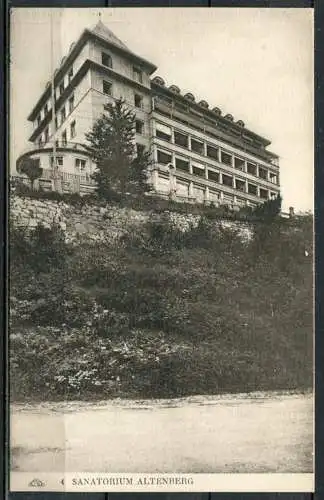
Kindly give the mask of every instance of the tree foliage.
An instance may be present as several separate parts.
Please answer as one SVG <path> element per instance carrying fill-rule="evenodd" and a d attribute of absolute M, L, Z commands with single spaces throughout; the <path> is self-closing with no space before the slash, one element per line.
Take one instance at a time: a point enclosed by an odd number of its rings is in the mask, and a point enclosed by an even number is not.
<path fill-rule="evenodd" d="M 280 214 L 282 202 L 282 199 L 280 194 L 278 194 L 276 198 L 268 200 L 263 203 L 258 205 L 254 210 L 253 213 L 257 216 L 261 218 L 266 222 L 270 222 L 272 221 Z"/>
<path fill-rule="evenodd" d="M 93 158 L 97 165 L 97 168 L 93 175 L 93 179 L 96 181 L 98 194 L 102 197 L 106 198 L 112 191 L 117 191 L 124 195 L 129 192 L 143 193 L 147 190 L 146 170 L 149 163 L 149 157 L 148 153 L 143 152 L 136 155 L 135 142 L 135 114 L 126 107 L 124 100 L 120 99 L 113 103 L 107 103 L 104 108 L 105 112 L 95 123 L 91 131 L 86 134 L 86 138 L 90 145 L 89 149 Z"/>
<path fill-rule="evenodd" d="M 19 171 L 24 174 L 29 178 L 31 186 L 31 189 L 33 189 L 35 180 L 36 180 L 42 176 L 43 170 L 40 166 L 40 160 L 38 159 L 27 158 L 23 159 L 19 166 Z"/>

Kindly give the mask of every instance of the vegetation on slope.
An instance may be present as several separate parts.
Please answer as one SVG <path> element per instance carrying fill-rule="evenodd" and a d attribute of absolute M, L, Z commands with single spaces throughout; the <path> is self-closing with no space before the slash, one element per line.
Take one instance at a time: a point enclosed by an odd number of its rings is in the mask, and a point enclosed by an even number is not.
<path fill-rule="evenodd" d="M 10 317 L 11 393 L 14 400 L 83 399 L 98 399 L 110 397 L 174 397 L 192 394 L 288 389 L 305 389 L 312 386 L 312 217 L 255 223 L 255 237 L 248 243 L 241 240 L 235 231 L 217 227 L 204 217 L 199 226 L 185 233 L 159 222 L 150 223 L 142 234 L 129 232 L 121 241 L 109 244 L 69 246 L 65 244 L 58 229 L 51 230 L 39 227 L 31 238 L 11 226 L 10 257 L 11 270 L 10 291 L 11 313 Z"/>

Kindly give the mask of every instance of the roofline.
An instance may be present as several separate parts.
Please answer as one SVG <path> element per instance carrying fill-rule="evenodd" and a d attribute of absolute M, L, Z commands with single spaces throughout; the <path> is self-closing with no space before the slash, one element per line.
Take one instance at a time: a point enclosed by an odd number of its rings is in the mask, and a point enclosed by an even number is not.
<path fill-rule="evenodd" d="M 104 44 L 126 55 L 130 59 L 132 59 L 144 65 L 150 70 L 149 74 L 151 74 L 158 68 L 154 64 L 128 50 L 122 48 L 114 43 L 107 40 L 99 35 L 88 29 L 85 29 L 71 50 L 67 55 L 63 63 L 56 71 L 57 71 L 54 77 L 54 85 L 56 86 L 60 81 L 63 75 L 71 64 L 76 58 L 78 54 L 86 43 L 88 39 L 92 38 L 100 40 Z M 27 117 L 28 121 L 34 121 L 40 109 L 46 101 L 51 92 L 52 82 L 45 89 L 34 107 Z"/>
<path fill-rule="evenodd" d="M 174 98 L 178 99 L 182 102 L 184 102 L 193 106 L 200 111 L 211 117 L 215 118 L 215 115 L 212 110 L 205 108 L 201 106 L 196 102 L 190 101 L 183 96 L 172 91 L 167 87 L 158 84 L 151 80 L 151 87 L 156 90 L 164 92 Z M 217 120 L 221 120 L 222 123 L 233 126 L 238 130 L 246 132 L 250 136 L 260 141 L 265 147 L 270 145 L 271 141 L 264 137 L 259 135 L 245 127 L 243 128 L 239 127 L 235 122 L 230 122 L 223 116 L 217 116 Z"/>
<path fill-rule="evenodd" d="M 157 68 L 157 66 L 146 59 L 134 53 L 128 49 L 120 46 L 110 41 L 109 41 L 92 30 L 86 29 L 85 32 L 90 34 L 93 38 L 96 38 L 107 45 L 114 47 L 117 51 L 119 51 L 123 53 L 130 58 L 134 59 L 138 61 L 149 69 L 151 75 Z"/>
<path fill-rule="evenodd" d="M 64 91 L 62 95 L 55 101 L 55 110 L 58 111 L 63 103 L 71 93 L 75 87 L 84 77 L 89 70 L 94 69 L 101 71 L 106 74 L 111 78 L 114 78 L 133 85 L 138 91 L 150 93 L 151 89 L 142 85 L 142 84 L 116 72 L 110 68 L 104 66 L 90 59 L 86 59 Z M 40 133 L 52 120 L 52 109 L 48 113 L 48 114 L 32 132 L 29 138 L 29 141 L 33 142 Z M 90 85 L 88 91 L 95 90 Z"/>

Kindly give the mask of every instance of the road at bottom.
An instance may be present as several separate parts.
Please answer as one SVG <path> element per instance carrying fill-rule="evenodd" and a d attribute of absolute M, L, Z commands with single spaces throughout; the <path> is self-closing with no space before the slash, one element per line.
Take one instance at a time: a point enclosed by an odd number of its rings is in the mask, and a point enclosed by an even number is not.
<path fill-rule="evenodd" d="M 90 404 L 81 402 L 63 403 L 51 403 L 40 405 L 13 405 L 11 412 L 11 430 L 12 470 L 30 472 L 70 472 L 181 473 L 289 472 L 293 473 L 312 472 L 313 460 L 313 397 L 309 394 L 265 394 L 261 397 L 245 395 L 220 397 L 198 396 L 176 400 L 151 400 L 141 401 L 115 400 Z"/>

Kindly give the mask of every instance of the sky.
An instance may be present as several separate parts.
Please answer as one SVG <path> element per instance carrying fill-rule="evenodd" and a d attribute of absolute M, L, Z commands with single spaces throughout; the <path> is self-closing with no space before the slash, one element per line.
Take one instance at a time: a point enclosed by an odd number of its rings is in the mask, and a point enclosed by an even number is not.
<path fill-rule="evenodd" d="M 11 10 L 10 71 L 10 159 L 12 166 L 21 152 L 29 148 L 28 138 L 32 128 L 27 117 L 51 76 L 51 67 L 58 67 L 63 57 L 85 28 L 91 28 L 101 19 L 132 51 L 154 63 L 158 68 L 155 74 L 162 77 L 167 85 L 176 84 L 183 93 L 191 91 L 197 100 L 204 99 L 213 107 L 218 105 L 224 114 L 231 113 L 235 120 L 242 119 L 247 128 L 269 139 L 272 144 L 267 148 L 279 155 L 281 183 L 284 210 L 293 205 L 297 211 L 313 210 L 314 159 L 313 126 L 314 107 L 313 82 L 313 9 L 249 8 L 127 8 L 100 9 L 78 8 L 16 8 Z M 53 58 L 51 56 L 50 33 L 51 15 L 55 42 Z"/>

